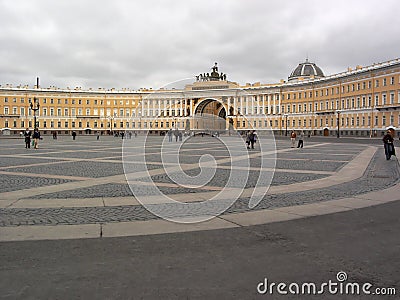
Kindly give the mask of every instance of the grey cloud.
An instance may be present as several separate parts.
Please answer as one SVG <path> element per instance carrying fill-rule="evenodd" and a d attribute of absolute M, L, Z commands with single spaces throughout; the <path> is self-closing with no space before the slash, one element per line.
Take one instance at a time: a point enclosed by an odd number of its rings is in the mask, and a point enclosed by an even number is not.
<path fill-rule="evenodd" d="M 0 3 L 0 64 L 0 84 L 11 83 L 33 84 L 36 76 L 41 76 L 42 85 L 71 86 L 117 88 L 128 87 L 132 88 L 153 87 L 208 71 L 215 61 L 219 62 L 221 71 L 227 73 L 229 79 L 242 83 L 260 81 L 266 83 L 273 83 L 286 78 L 294 67 L 308 57 L 315 62 L 328 74 L 345 71 L 348 66 L 369 64 L 398 57 L 400 25 L 397 16 L 397 1 L 389 0 L 383 3 L 375 0 L 355 1 L 263 1 L 259 0 L 243 1 L 236 0 L 204 1 L 76 1 L 23 0 L 19 1 L 2 1 Z"/>

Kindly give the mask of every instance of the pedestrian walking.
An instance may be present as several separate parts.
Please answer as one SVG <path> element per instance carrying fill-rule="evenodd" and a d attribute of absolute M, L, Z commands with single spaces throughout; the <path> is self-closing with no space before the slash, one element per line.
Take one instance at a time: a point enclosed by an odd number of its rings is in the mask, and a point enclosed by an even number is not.
<path fill-rule="evenodd" d="M 76 138 L 76 132 L 74 131 L 73 130 L 72 135 L 73 140 L 77 139 Z"/>
<path fill-rule="evenodd" d="M 100 134 L 98 132 L 96 135 L 96 139 L 99 140 L 100 136 Z"/>
<path fill-rule="evenodd" d="M 254 131 L 251 131 L 250 134 L 250 145 L 251 149 L 254 149 L 254 145 L 256 141 L 256 136 Z"/>
<path fill-rule="evenodd" d="M 382 140 L 383 140 L 386 159 L 386 160 L 390 160 L 391 156 L 393 155 L 395 156 L 394 140 L 392 135 L 390 131 L 388 130 L 386 134 L 384 136 Z"/>
<path fill-rule="evenodd" d="M 294 148 L 295 146 L 296 138 L 296 134 L 294 130 L 293 129 L 290 136 L 291 142 L 291 148 Z"/>
<path fill-rule="evenodd" d="M 297 148 L 303 148 L 304 133 L 302 130 L 299 135 L 298 144 Z"/>
<path fill-rule="evenodd" d="M 256 140 L 256 136 L 254 132 L 255 131 L 249 131 L 247 134 L 246 140 L 247 148 L 248 149 L 254 149 L 254 144 Z"/>
<path fill-rule="evenodd" d="M 34 144 L 34 149 L 38 149 L 38 143 L 40 138 L 40 134 L 38 129 L 36 128 L 34 131 L 32 138 L 33 138 Z"/>
<path fill-rule="evenodd" d="M 179 134 L 179 130 L 176 129 L 174 133 L 175 138 L 176 142 L 178 142 Z"/>
<path fill-rule="evenodd" d="M 172 129 L 169 129 L 168 134 L 167 132 L 168 136 L 168 141 L 171 142 L 172 142 Z"/>
<path fill-rule="evenodd" d="M 25 146 L 26 150 L 28 148 L 30 148 L 31 140 L 31 136 L 32 134 L 30 130 L 28 129 L 30 128 L 26 128 L 25 132 L 23 134 L 25 138 Z"/>

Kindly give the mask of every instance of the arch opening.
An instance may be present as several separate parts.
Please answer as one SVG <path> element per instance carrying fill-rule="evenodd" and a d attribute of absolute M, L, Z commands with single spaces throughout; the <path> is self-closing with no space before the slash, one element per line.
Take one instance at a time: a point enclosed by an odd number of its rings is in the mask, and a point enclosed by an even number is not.
<path fill-rule="evenodd" d="M 216 133 L 220 133 L 226 129 L 226 118 L 227 114 L 224 105 L 216 99 L 208 98 L 203 100 L 199 103 L 195 109 L 194 118 L 195 120 L 194 125 L 194 129 L 199 132 L 209 133 L 212 134 Z"/>

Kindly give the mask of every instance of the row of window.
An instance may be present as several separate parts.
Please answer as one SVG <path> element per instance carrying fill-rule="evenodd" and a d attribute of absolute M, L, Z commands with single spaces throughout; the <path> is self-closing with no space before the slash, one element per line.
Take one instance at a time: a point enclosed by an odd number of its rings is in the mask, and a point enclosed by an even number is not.
<path fill-rule="evenodd" d="M 359 97 L 343 99 L 339 102 L 338 98 L 335 100 L 315 102 L 314 105 L 314 111 L 334 110 L 343 109 L 370 108 L 372 105 L 372 95 Z M 311 112 L 313 107 L 312 103 L 308 103 L 308 111 L 307 108 L 307 103 L 300 104 L 292 104 L 282 105 L 282 113 L 290 113 L 290 112 L 294 113 L 307 112 L 307 111 Z M 390 92 L 388 100 L 387 94 L 383 93 L 380 98 L 380 94 L 375 94 L 374 101 L 374 107 L 381 106 L 391 104 L 395 104 L 395 94 Z M 397 104 L 400 104 L 400 92 L 399 92 Z"/>
<path fill-rule="evenodd" d="M 63 102 L 67 105 L 70 103 L 71 104 L 77 104 L 82 105 L 84 104 L 89 105 L 91 104 L 91 100 L 87 99 L 88 100 L 76 99 L 62 99 L 65 100 L 60 99 L 54 100 L 56 99 L 39 98 L 39 104 L 56 104 L 56 103 L 60 105 Z M 108 100 L 106 101 L 107 105 L 111 105 L 112 102 L 113 104 L 114 105 L 125 105 L 135 105 L 137 101 L 133 100 Z M 99 100 L 96 99 L 92 100 L 94 105 L 104 105 L 104 100 Z M 9 103 L 9 99 L 8 97 L 4 97 L 4 103 Z M 18 98 L 14 97 L 12 99 L 12 103 L 17 103 L 17 99 Z M 20 98 L 20 103 L 25 103 L 25 98 Z M 28 103 L 32 102 L 32 98 L 28 98 Z"/>
<path fill-rule="evenodd" d="M 112 129 L 117 128 L 123 129 L 136 128 L 170 128 L 170 123 L 173 128 L 184 128 L 185 122 L 168 122 L 139 122 L 107 122 L 105 123 L 96 121 L 92 123 L 95 129 L 100 128 Z M 72 121 L 70 124 L 67 120 L 63 122 L 59 121 L 55 122 L 56 121 L 37 121 L 37 126 L 42 129 L 53 128 L 68 128 L 71 123 L 71 128 L 83 128 L 84 123 L 80 121 L 78 122 Z M 25 126 L 30 128 L 34 126 L 32 121 L 24 122 L 26 121 L 20 121 L 20 128 L 25 128 Z M 5 120 L 4 127 L 9 128 L 10 124 L 9 120 Z M 16 119 L 12 123 L 14 128 L 18 128 Z M 91 128 L 90 122 L 86 122 L 86 128 Z"/>
<path fill-rule="evenodd" d="M 363 81 L 362 83 L 342 85 L 341 88 L 341 93 L 347 93 L 361 90 L 370 89 L 372 88 L 372 81 L 370 80 L 368 81 Z M 331 96 L 335 94 L 338 95 L 340 90 L 338 85 L 337 87 L 333 87 L 319 90 L 315 90 L 315 97 L 324 96 L 329 96 L 329 91 Z M 298 99 L 302 99 L 302 97 L 307 98 L 307 94 L 310 98 L 314 97 L 312 91 L 305 92 L 301 92 L 295 93 L 290 94 L 290 93 L 286 94 L 286 100 L 295 99 L 298 97 Z M 379 88 L 382 80 L 382 86 L 387 86 L 387 78 L 380 79 L 375 79 L 375 88 Z M 390 85 L 395 85 L 395 78 L 393 75 L 390 79 Z M 285 97 L 284 98 L 285 101 Z"/>
<path fill-rule="evenodd" d="M 98 109 L 91 109 L 87 108 L 85 111 L 85 116 L 98 116 L 102 117 L 106 116 L 121 117 L 132 117 L 141 116 L 145 117 L 149 116 L 158 116 L 160 112 L 158 109 L 154 110 L 147 110 L 139 111 L 127 109 L 113 109 L 113 111 L 110 109 L 106 109 L 106 114 L 104 108 Z M 63 108 L 51 108 L 49 109 L 45 107 L 39 110 L 36 114 L 36 116 L 60 116 L 58 117 L 67 116 L 83 116 L 83 108 L 70 108 L 72 109 L 67 108 L 61 109 Z M 175 111 L 177 110 L 171 109 L 173 110 L 161 110 L 164 116 L 184 116 L 184 109 Z M 18 112 L 18 107 L 13 107 L 12 114 L 15 115 L 26 116 L 25 111 L 25 107 L 20 107 Z M 10 112 L 9 107 L 5 106 L 4 109 L 4 114 L 9 116 Z M 32 116 L 32 110 L 28 107 L 28 116 Z M 68 113 L 71 112 L 71 115 Z"/>

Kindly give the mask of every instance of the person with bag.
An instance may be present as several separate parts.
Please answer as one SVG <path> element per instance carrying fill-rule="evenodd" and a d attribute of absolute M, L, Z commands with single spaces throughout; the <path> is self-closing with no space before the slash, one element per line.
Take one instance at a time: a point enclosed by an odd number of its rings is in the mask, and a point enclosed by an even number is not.
<path fill-rule="evenodd" d="M 36 128 L 34 131 L 33 135 L 32 138 L 33 136 L 34 145 L 34 149 L 37 149 L 38 147 L 38 142 L 40 138 L 40 134 L 38 129 Z"/>
<path fill-rule="evenodd" d="M 383 138 L 382 140 L 383 140 L 385 152 L 386 160 L 390 160 L 391 156 L 393 155 L 395 156 L 394 140 L 390 131 L 388 130 L 386 134 Z"/>
<path fill-rule="evenodd" d="M 30 130 L 28 129 L 30 128 L 26 128 L 26 131 L 24 132 L 25 142 L 25 146 L 26 150 L 28 148 L 30 148 L 31 140 L 31 135 L 32 135 Z"/>

